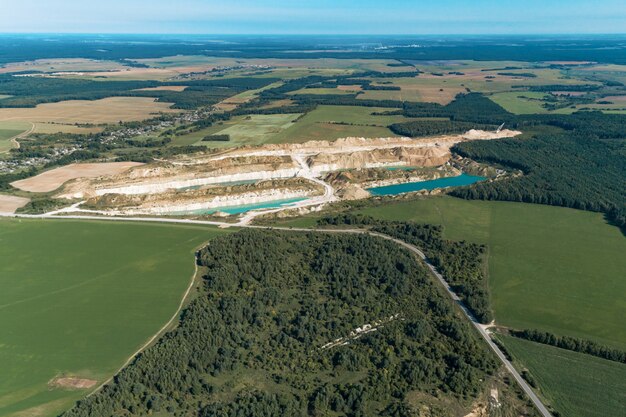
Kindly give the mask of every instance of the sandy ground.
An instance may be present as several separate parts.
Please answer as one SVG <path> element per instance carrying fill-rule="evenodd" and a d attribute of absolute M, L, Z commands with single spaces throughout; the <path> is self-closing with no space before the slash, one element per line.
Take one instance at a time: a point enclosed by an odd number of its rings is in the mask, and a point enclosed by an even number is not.
<path fill-rule="evenodd" d="M 11 185 L 22 190 L 32 192 L 49 192 L 55 190 L 67 181 L 77 178 L 91 178 L 106 175 L 115 175 L 135 166 L 142 165 L 141 163 L 133 162 L 113 162 L 109 163 L 93 163 L 73 164 L 47 171 L 36 176 L 14 182 Z"/>
<path fill-rule="evenodd" d="M 0 194 L 0 213 L 14 213 L 18 208 L 22 207 L 28 203 L 31 199 L 26 198 L 8 195 L 4 195 Z"/>
<path fill-rule="evenodd" d="M 81 100 L 75 100 L 41 104 L 33 108 L 0 108 L 0 121 L 16 121 L 43 122 L 63 124 L 86 123 L 98 124 L 105 123 L 114 123 L 120 121 L 139 121 L 153 117 L 160 112 L 176 112 L 176 110 L 170 109 L 171 103 L 159 102 L 153 98 L 141 97 L 113 97 L 91 101 Z"/>
<path fill-rule="evenodd" d="M 87 379 L 75 377 L 58 377 L 50 381 L 49 384 L 52 387 L 58 388 L 73 389 L 85 389 L 93 387 L 97 382 L 96 380 Z"/>

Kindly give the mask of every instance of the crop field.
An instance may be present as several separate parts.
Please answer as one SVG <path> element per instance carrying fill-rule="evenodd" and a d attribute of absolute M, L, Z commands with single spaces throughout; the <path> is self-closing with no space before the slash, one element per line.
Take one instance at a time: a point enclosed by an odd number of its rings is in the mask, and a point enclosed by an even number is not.
<path fill-rule="evenodd" d="M 624 414 L 624 404 L 626 404 L 626 365 L 586 355 L 507 336 L 499 336 L 515 360 L 519 369 L 527 368 L 540 389 L 540 393 L 562 416 L 573 417 L 593 417 L 620 416 Z"/>
<path fill-rule="evenodd" d="M 176 145 L 183 145 L 187 144 L 202 145 L 213 148 L 246 145 L 257 145 L 265 143 L 299 143 L 311 140 L 334 140 L 340 138 L 352 136 L 365 137 L 381 137 L 396 136 L 386 127 L 391 124 L 406 121 L 415 120 L 399 115 L 383 116 L 372 116 L 374 112 L 388 111 L 390 109 L 353 106 L 332 106 L 322 105 L 303 116 L 299 114 L 287 114 L 236 116 L 230 120 L 193 133 L 177 137 L 171 144 Z M 201 142 L 206 135 L 229 134 L 232 139 L 228 142 Z"/>
<path fill-rule="evenodd" d="M 504 202 L 469 201 L 448 197 L 437 197 L 404 202 L 390 202 L 380 206 L 362 209 L 358 212 L 389 220 L 405 220 L 444 225 L 446 237 L 455 240 L 466 240 L 489 245 L 489 279 L 492 306 L 498 324 L 518 328 L 537 328 L 557 334 L 591 339 L 620 348 L 626 348 L 626 330 L 620 318 L 626 316 L 626 301 L 622 295 L 626 292 L 626 280 L 622 279 L 626 264 L 626 241 L 618 228 L 607 224 L 600 214 L 549 206 Z M 313 223 L 312 217 L 306 217 L 286 224 L 295 225 Z"/>
<path fill-rule="evenodd" d="M 248 90 L 231 97 L 230 97 L 216 105 L 217 108 L 224 111 L 230 111 L 234 109 L 239 105 L 247 102 L 253 99 L 261 92 L 267 89 L 278 87 L 283 82 L 277 82 L 268 85 L 264 87 L 258 89 Z"/>
<path fill-rule="evenodd" d="M 154 117 L 160 112 L 176 112 L 176 110 L 170 109 L 171 103 L 159 102 L 152 98 L 140 97 L 112 97 L 94 101 L 76 100 L 41 104 L 33 108 L 0 108 L 0 123 L 6 121 L 17 121 L 68 124 L 82 123 L 87 124 L 115 123 L 121 121 L 139 121 Z"/>
<path fill-rule="evenodd" d="M 245 145 L 258 145 L 269 142 L 273 142 L 274 138 L 282 132 L 292 126 L 300 114 L 276 114 L 272 115 L 258 115 L 240 116 L 234 117 L 230 120 L 190 134 L 178 137 L 172 143 L 176 145 L 185 144 L 203 145 L 211 148 L 226 147 L 231 147 Z M 222 142 L 218 141 L 213 142 L 201 141 L 207 135 L 228 134 L 231 140 Z"/>
<path fill-rule="evenodd" d="M 511 92 L 497 93 L 489 96 L 490 99 L 508 111 L 515 114 L 522 114 L 545 113 L 549 112 L 542 105 L 547 94 L 538 92 Z"/>
<path fill-rule="evenodd" d="M 378 78 L 372 79 L 372 85 L 387 85 L 401 87 L 400 91 L 369 90 L 358 96 L 359 99 L 382 99 L 433 102 L 447 105 L 457 94 L 469 91 L 489 93 L 511 92 L 516 85 L 525 85 L 532 86 L 536 85 L 563 84 L 571 85 L 582 84 L 595 84 L 595 83 L 571 77 L 567 77 L 558 70 L 528 67 L 528 63 L 516 65 L 524 65 L 529 68 L 514 70 L 505 70 L 503 63 L 493 63 L 487 62 L 480 65 L 472 63 L 467 67 L 461 64 L 440 66 L 430 65 L 423 67 L 417 63 L 417 67 L 423 71 L 433 71 L 429 73 L 423 73 L 416 77 L 386 78 Z M 501 73 L 514 74 L 532 73 L 536 77 L 525 77 L 510 75 L 501 75 Z"/>
<path fill-rule="evenodd" d="M 352 95 L 356 92 L 344 89 L 334 88 L 302 88 L 302 89 L 294 91 L 288 94 L 297 95 Z"/>
<path fill-rule="evenodd" d="M 134 166 L 142 165 L 141 163 L 133 162 L 90 163 L 72 164 L 46 171 L 33 177 L 28 178 L 13 182 L 11 185 L 24 191 L 33 192 L 49 192 L 58 188 L 66 182 L 72 179 L 79 178 L 91 178 L 106 175 L 112 175 L 120 173 Z"/>
<path fill-rule="evenodd" d="M 333 106 L 321 105 L 301 118 L 292 126 L 275 137 L 273 142 L 282 143 L 298 143 L 310 140 L 334 140 L 340 138 L 352 136 L 361 137 L 382 137 L 395 136 L 386 126 L 399 122 L 412 120 L 401 115 L 387 116 L 375 116 L 371 113 L 388 111 L 389 109 L 354 106 Z"/>
<path fill-rule="evenodd" d="M 29 123 L 10 121 L 6 121 L 4 122 L 0 122 L 0 153 L 6 152 L 14 147 L 12 142 L 12 138 L 25 132 L 33 126 Z"/>
<path fill-rule="evenodd" d="M 194 272 L 194 249 L 207 240 L 227 232 L 213 228 L 114 222 L 84 222 L 68 220 L 0 220 L 0 237 L 2 248 L 0 255 L 0 339 L 0 416 L 55 416 L 88 391 L 54 388 L 49 381 L 61 376 L 89 379 L 101 383 L 114 373 L 126 359 L 162 327 L 175 312 Z"/>
<path fill-rule="evenodd" d="M 30 200 L 27 198 L 9 195 L 0 194 L 0 213 L 14 213 L 18 208 L 22 207 L 27 204 Z"/>
<path fill-rule="evenodd" d="M 113 61 L 97 60 L 78 58 L 56 58 L 52 59 L 42 59 L 31 61 L 19 62 L 11 63 L 0 66 L 0 73 L 4 73 L 30 71 L 38 71 L 47 73 L 66 72 L 101 71 L 107 71 L 122 70 L 130 68 L 118 62 Z"/>

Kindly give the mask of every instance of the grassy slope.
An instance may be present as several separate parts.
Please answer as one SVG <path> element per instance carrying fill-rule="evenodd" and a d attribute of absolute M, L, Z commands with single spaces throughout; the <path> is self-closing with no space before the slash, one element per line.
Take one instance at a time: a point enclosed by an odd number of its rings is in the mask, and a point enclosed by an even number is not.
<path fill-rule="evenodd" d="M 43 415 L 52 415 L 83 395 L 84 391 L 49 390 L 46 383 L 56 375 L 63 373 L 73 374 L 102 381 L 112 374 L 130 355 L 168 320 L 176 309 L 193 271 L 193 251 L 198 245 L 223 232 L 207 228 L 102 222 L 1 220 L 0 225 L 0 284 L 3 289 L 0 293 L 0 366 L 3 376 L 0 382 L 0 415 L 7 415 L 24 410 L 34 411 L 33 407 L 40 407 Z"/>
<path fill-rule="evenodd" d="M 446 237 L 455 240 L 466 240 L 489 244 L 489 267 L 491 298 L 498 324 L 520 328 L 537 328 L 564 335 L 588 338 L 626 349 L 626 330 L 618 318 L 626 316 L 626 301 L 622 296 L 626 291 L 626 280 L 622 279 L 626 270 L 626 240 L 617 228 L 606 224 L 600 214 L 547 206 L 504 202 L 467 201 L 448 197 L 438 197 L 414 201 L 391 203 L 359 211 L 380 218 L 398 220 L 410 220 L 444 225 Z M 312 218 L 304 218 L 291 225 L 313 223 Z"/>
<path fill-rule="evenodd" d="M 624 404 L 626 404 L 626 365 L 605 360 L 578 353 L 501 335 L 501 339 L 515 359 L 521 361 L 530 372 L 537 384 L 543 397 L 563 416 L 572 417 L 591 417 L 620 416 L 624 415 Z"/>

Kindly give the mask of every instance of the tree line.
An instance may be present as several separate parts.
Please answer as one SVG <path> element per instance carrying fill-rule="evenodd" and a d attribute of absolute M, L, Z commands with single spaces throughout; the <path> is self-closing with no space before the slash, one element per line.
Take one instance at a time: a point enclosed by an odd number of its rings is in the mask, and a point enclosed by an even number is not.
<path fill-rule="evenodd" d="M 486 388 L 486 382 L 499 366 L 492 355 L 432 281 L 423 265 L 391 242 L 364 235 L 339 235 L 251 230 L 245 230 L 214 240 L 198 253 L 198 263 L 207 270 L 198 295 L 182 313 L 179 325 L 146 350 L 99 392 L 79 401 L 64 417 L 109 416 L 134 416 L 163 413 L 173 416 L 316 416 L 325 415 L 410 417 L 416 400 L 409 407 L 408 394 L 418 392 L 429 394 L 435 392 L 445 403 L 448 399 L 469 404 Z M 368 323 L 377 329 L 356 338 L 354 332 Z M 347 344 L 324 349 L 323 345 L 346 336 Z"/>

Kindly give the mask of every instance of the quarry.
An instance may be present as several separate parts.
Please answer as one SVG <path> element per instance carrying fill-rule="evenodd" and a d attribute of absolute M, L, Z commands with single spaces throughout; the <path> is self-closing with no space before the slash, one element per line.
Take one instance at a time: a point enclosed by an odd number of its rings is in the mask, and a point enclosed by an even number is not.
<path fill-rule="evenodd" d="M 453 158 L 451 148 L 454 144 L 468 140 L 487 140 L 517 136 L 521 132 L 509 130 L 493 132 L 472 130 L 460 135 L 449 135 L 416 139 L 397 137 L 369 139 L 352 137 L 330 141 L 311 141 L 300 144 L 274 144 L 241 147 L 219 152 L 202 152 L 161 159 L 149 164 L 134 166 L 120 173 L 92 178 L 73 179 L 60 188 L 55 196 L 76 202 L 60 212 L 88 212 L 109 215 L 208 215 L 226 217 L 234 213 L 243 215 L 239 221 L 248 221 L 257 215 L 289 208 L 310 209 L 338 200 L 368 198 L 368 188 L 460 176 L 465 169 L 458 157 Z"/>

